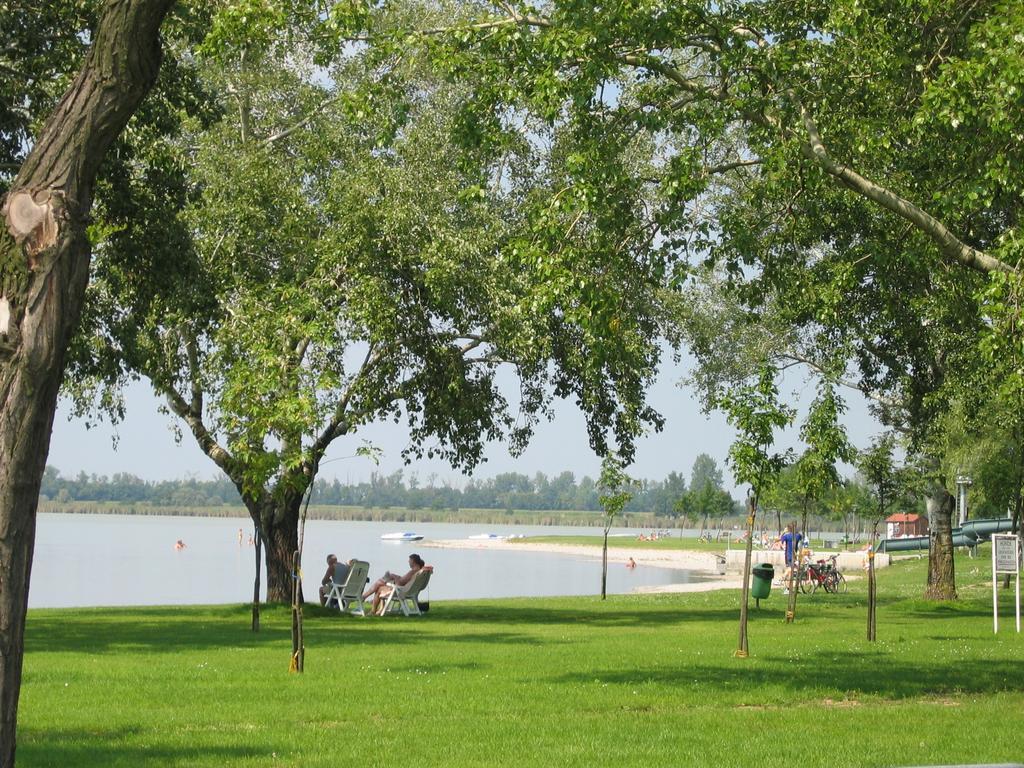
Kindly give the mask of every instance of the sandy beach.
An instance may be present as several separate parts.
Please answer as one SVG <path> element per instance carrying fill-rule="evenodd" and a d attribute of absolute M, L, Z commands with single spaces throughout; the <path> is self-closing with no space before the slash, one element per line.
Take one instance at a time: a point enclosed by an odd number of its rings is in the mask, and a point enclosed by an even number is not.
<path fill-rule="evenodd" d="M 737 575 L 722 576 L 718 572 L 718 558 L 714 553 L 693 551 L 616 548 L 608 550 L 609 564 L 626 564 L 631 557 L 639 565 L 693 571 L 708 579 L 695 583 L 636 587 L 634 593 L 666 593 L 701 592 L 742 587 L 742 579 Z M 483 549 L 549 553 L 600 558 L 602 548 L 595 546 L 567 545 L 500 540 L 449 539 L 441 540 L 423 541 L 421 546 L 454 549 Z"/>

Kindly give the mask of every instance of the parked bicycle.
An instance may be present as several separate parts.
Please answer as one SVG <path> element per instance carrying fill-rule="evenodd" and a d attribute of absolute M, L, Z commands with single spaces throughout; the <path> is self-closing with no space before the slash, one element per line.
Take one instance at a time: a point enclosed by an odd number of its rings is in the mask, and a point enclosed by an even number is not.
<path fill-rule="evenodd" d="M 832 594 L 848 592 L 848 585 L 846 579 L 838 569 L 837 564 L 838 555 L 832 555 L 826 560 L 824 559 L 802 565 L 798 575 L 799 589 L 806 594 L 814 594 L 819 587 Z"/>

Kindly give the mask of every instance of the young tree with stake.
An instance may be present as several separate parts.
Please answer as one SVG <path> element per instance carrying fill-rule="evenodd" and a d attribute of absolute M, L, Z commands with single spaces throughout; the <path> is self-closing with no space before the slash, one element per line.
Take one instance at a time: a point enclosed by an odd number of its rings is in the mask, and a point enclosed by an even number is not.
<path fill-rule="evenodd" d="M 729 452 L 728 460 L 737 483 L 750 486 L 746 524 L 747 536 L 744 562 L 738 648 L 735 655 L 744 658 L 748 656 L 747 626 L 753 530 L 760 496 L 774 483 L 788 459 L 788 454 L 770 453 L 775 440 L 775 430 L 787 427 L 792 421 L 794 413 L 792 409 L 779 403 L 775 377 L 776 371 L 771 365 L 762 364 L 756 380 L 726 392 L 717 399 L 717 407 L 725 413 L 727 420 L 737 431 L 737 436 Z"/>

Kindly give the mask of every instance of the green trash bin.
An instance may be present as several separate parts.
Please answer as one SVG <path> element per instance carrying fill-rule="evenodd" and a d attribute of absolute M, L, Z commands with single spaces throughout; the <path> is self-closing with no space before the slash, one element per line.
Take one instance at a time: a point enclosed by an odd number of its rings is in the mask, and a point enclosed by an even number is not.
<path fill-rule="evenodd" d="M 767 598 L 770 593 L 772 582 L 774 578 L 774 566 L 769 563 L 763 563 L 753 567 L 752 572 L 753 576 L 752 583 L 751 596 L 757 600 Z"/>

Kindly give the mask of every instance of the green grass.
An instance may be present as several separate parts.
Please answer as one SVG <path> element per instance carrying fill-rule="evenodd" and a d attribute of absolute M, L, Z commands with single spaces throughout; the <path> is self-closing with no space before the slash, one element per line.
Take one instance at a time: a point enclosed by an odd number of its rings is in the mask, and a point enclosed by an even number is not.
<path fill-rule="evenodd" d="M 925 561 L 910 559 L 880 572 L 879 642 L 866 643 L 863 580 L 854 583 L 849 595 L 801 597 L 796 625 L 784 625 L 782 596 L 775 592 L 751 617 L 749 659 L 736 659 L 737 592 L 574 599 L 532 599 L 436 603 L 424 619 L 361 619 L 313 608 L 306 610 L 306 673 L 289 675 L 289 611 L 277 606 L 264 611 L 264 631 L 252 635 L 244 606 L 30 611 L 19 726 L 19 766 L 222 766 L 570 766 L 888 766 L 1020 760 L 1020 734 L 1024 721 L 1024 640 L 1012 630 L 1005 594 L 1002 633 L 993 636 L 986 559 L 957 563 L 963 600 L 946 606 L 919 600 Z"/>
<path fill-rule="evenodd" d="M 676 550 L 722 552 L 728 549 L 743 549 L 746 542 L 733 538 L 730 543 L 725 540 L 706 542 L 691 537 L 681 538 L 675 531 L 672 535 L 652 541 L 642 541 L 638 539 L 639 534 L 627 536 L 611 536 L 608 540 L 609 548 L 627 549 Z M 550 536 L 532 536 L 522 539 L 510 539 L 511 542 L 560 544 L 576 546 L 582 545 L 601 547 L 603 539 L 600 535 L 552 535 Z M 820 539 L 812 539 L 810 543 L 813 548 L 824 548 L 824 541 Z M 763 550 L 758 544 L 755 536 L 754 555 Z"/>

